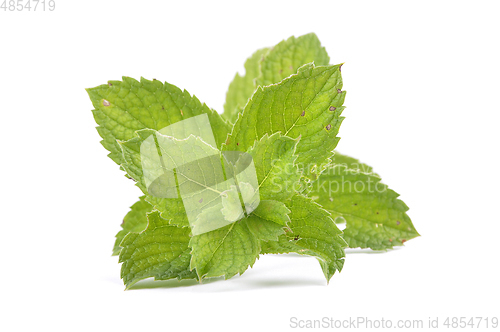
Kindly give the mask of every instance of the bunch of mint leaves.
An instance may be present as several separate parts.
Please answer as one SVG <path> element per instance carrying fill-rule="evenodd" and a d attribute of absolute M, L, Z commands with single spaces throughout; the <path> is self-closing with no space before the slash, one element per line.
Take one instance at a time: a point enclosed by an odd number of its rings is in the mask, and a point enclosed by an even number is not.
<path fill-rule="evenodd" d="M 408 206 L 398 198 L 398 194 L 383 184 L 371 167 L 355 159 L 335 152 L 346 92 L 342 90 L 341 65 L 329 65 L 330 58 L 314 33 L 292 37 L 272 47 L 258 50 L 245 63 L 245 76 L 236 74 L 228 89 L 223 115 L 209 108 L 194 96 L 169 83 L 124 77 L 87 90 L 94 107 L 93 113 L 102 145 L 110 152 L 108 156 L 134 180 L 143 193 L 124 218 L 113 249 L 122 264 L 121 276 L 127 289 L 140 280 L 152 277 L 156 280 L 179 279 L 201 279 L 223 276 L 227 279 L 244 272 L 255 263 L 259 255 L 293 253 L 316 257 L 328 283 L 336 271 L 341 271 L 344 264 L 345 248 L 391 249 L 419 235 L 407 214 Z M 192 236 L 182 199 L 159 198 L 149 194 L 144 184 L 139 147 L 145 136 L 172 124 L 202 114 L 207 114 L 215 138 L 216 148 L 221 151 L 242 151 L 251 155 L 255 163 L 261 202 L 257 209 L 234 223 L 196 236 Z M 335 223 L 347 223 L 343 232 Z M 275 190 L 277 183 L 282 190 Z"/>

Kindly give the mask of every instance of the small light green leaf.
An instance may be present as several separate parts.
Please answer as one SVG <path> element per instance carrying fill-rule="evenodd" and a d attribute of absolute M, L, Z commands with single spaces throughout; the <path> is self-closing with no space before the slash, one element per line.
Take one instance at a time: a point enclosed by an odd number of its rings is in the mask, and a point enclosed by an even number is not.
<path fill-rule="evenodd" d="M 261 74 L 257 79 L 257 85 L 264 86 L 276 83 L 289 76 L 296 73 L 298 69 L 305 64 L 313 62 L 317 66 L 328 65 L 330 59 L 324 47 L 322 47 L 318 38 L 314 33 L 310 33 L 297 38 L 293 36 L 286 40 L 284 40 L 272 48 L 265 56 L 261 63 Z"/>
<path fill-rule="evenodd" d="M 278 241 L 281 235 L 285 234 L 284 226 L 281 225 L 270 220 L 267 220 L 259 217 L 255 214 L 251 214 L 246 220 L 248 225 L 248 227 L 253 234 L 259 241 L 261 244 L 261 241 Z"/>
<path fill-rule="evenodd" d="M 140 233 L 129 233 L 122 242 L 123 249 L 121 250 L 119 260 L 122 264 L 121 273 L 122 278 L 127 289 L 138 281 L 146 278 L 153 277 L 157 280 L 166 280 L 175 278 L 179 279 L 193 279 L 197 278 L 196 272 L 189 270 L 190 257 L 189 238 L 190 228 L 182 228 L 170 225 L 167 220 L 161 218 L 157 210 L 147 214 L 148 221 L 148 225 L 147 229 Z"/>
<path fill-rule="evenodd" d="M 153 206 L 157 210 L 160 212 L 162 218 L 170 221 L 170 224 L 175 225 L 181 227 L 189 227 L 189 223 L 182 199 L 180 198 L 162 198 L 146 195 L 145 200 Z"/>
<path fill-rule="evenodd" d="M 344 164 L 332 165 L 322 173 L 318 180 L 312 183 L 309 194 L 310 197 L 315 197 L 317 202 L 331 213 L 336 222 L 346 222 L 346 227 L 344 231 L 344 237 L 351 248 L 370 248 L 376 250 L 386 249 L 402 245 L 405 241 L 419 236 L 406 212 L 408 208 L 404 202 L 398 199 L 398 194 L 380 182 L 381 178 L 376 175 L 361 172 L 359 169 L 349 169 Z"/>
<path fill-rule="evenodd" d="M 129 177 L 136 182 L 136 186 L 138 186 L 144 194 L 148 194 L 148 191 L 144 182 L 142 165 L 141 162 L 140 148 L 142 140 L 139 136 L 137 136 L 125 142 L 117 141 L 117 143 L 121 151 L 121 168 L 126 171 Z"/>
<path fill-rule="evenodd" d="M 224 110 L 223 117 L 232 123 L 236 121 L 238 113 L 242 111 L 245 105 L 256 89 L 255 80 L 260 74 L 260 63 L 268 49 L 269 48 L 264 48 L 255 52 L 251 57 L 247 59 L 244 66 L 245 68 L 245 75 L 241 76 L 237 72 L 233 80 L 230 84 L 226 96 L 226 102 L 224 106 Z"/>
<path fill-rule="evenodd" d="M 343 109 L 345 92 L 341 91 L 342 83 L 339 65 L 314 67 L 311 63 L 300 68 L 297 73 L 285 79 L 279 83 L 258 89 L 246 105 L 244 111 L 240 114 L 226 143 L 223 147 L 223 150 L 246 151 L 266 134 L 270 135 L 279 132 L 283 135 L 296 139 L 300 137 L 300 141 L 296 149 L 298 156 L 296 162 L 308 177 L 315 179 L 330 161 L 330 157 L 339 140 L 337 136 L 340 125 L 343 119 L 340 115 Z"/>
<path fill-rule="evenodd" d="M 248 150 L 254 161 L 259 185 L 259 191 L 260 195 L 263 200 L 274 200 L 283 201 L 292 197 L 295 193 L 301 174 L 295 162 L 297 158 L 296 149 L 299 140 L 284 136 L 279 133 L 275 133 L 271 135 L 265 134 Z"/>
<path fill-rule="evenodd" d="M 93 110 L 94 118 L 98 125 L 97 130 L 103 139 L 101 143 L 110 152 L 109 157 L 118 164 L 123 164 L 121 149 L 115 140 L 126 141 L 135 137 L 135 131 L 147 128 L 159 130 L 179 121 L 201 114 L 207 114 L 214 134 L 217 145 L 219 149 L 231 128 L 230 124 L 223 120 L 217 112 L 209 108 L 195 97 L 173 85 L 155 80 L 151 81 L 141 78 L 140 82 L 128 77 L 123 77 L 121 81 L 111 81 L 107 84 L 87 89 L 87 91 L 95 109 Z"/>
<path fill-rule="evenodd" d="M 224 191 L 222 194 L 222 209 L 219 208 L 221 212 L 224 216 L 226 220 L 236 221 L 244 217 L 244 213 L 242 208 L 238 190 L 236 186 L 232 185 L 229 189 Z"/>
<path fill-rule="evenodd" d="M 289 224 L 291 231 L 279 237 L 278 242 L 261 242 L 263 254 L 297 253 L 303 255 L 308 255 L 316 257 L 319 261 L 326 279 L 328 282 L 336 271 L 341 271 L 344 263 L 345 254 L 344 249 L 347 245 L 341 236 L 342 232 L 337 227 L 327 211 L 307 197 L 296 195 L 291 199 L 287 205 L 291 211 L 290 216 L 291 220 Z"/>
<path fill-rule="evenodd" d="M 290 211 L 283 202 L 272 200 L 262 200 L 257 208 L 253 212 L 252 214 L 262 219 L 274 222 L 282 226 L 287 226 L 287 223 L 291 221 L 289 215 Z"/>
<path fill-rule="evenodd" d="M 258 190 L 258 185 L 253 186 L 252 184 L 245 182 L 239 182 L 239 188 L 242 199 L 243 199 L 246 212 L 249 213 L 255 210 L 258 206 L 260 202 L 260 194 Z M 253 168 L 254 172 L 256 176 L 255 168 Z M 257 179 L 255 182 L 257 183 Z"/>
<path fill-rule="evenodd" d="M 242 274 L 248 267 L 253 265 L 260 252 L 260 248 L 259 241 L 250 230 L 247 223 L 247 217 L 224 227 L 208 232 L 197 235 L 192 237 L 189 246 L 192 247 L 191 269 L 196 269 L 199 278 L 223 276 L 228 279 L 237 274 Z"/>
<path fill-rule="evenodd" d="M 143 231 L 147 226 L 147 219 L 146 214 L 152 211 L 153 209 L 152 205 L 145 201 L 145 196 L 141 196 L 138 202 L 134 203 L 131 207 L 129 212 L 125 216 L 121 225 L 122 229 L 115 235 L 116 239 L 113 250 L 113 256 L 118 255 L 121 250 L 120 244 L 123 239 L 128 233 L 133 232 L 137 233 Z"/>

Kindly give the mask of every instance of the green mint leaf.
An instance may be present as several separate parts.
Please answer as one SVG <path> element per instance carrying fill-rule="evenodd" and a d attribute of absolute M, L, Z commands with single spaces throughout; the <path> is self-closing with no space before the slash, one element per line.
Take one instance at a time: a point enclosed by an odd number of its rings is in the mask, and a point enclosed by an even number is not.
<path fill-rule="evenodd" d="M 129 233 L 123 240 L 121 244 L 123 248 L 120 253 L 119 261 L 122 263 L 121 276 L 127 288 L 129 288 L 138 281 L 146 278 L 153 277 L 157 280 L 166 280 L 175 278 L 179 279 L 193 279 L 197 278 L 196 272 L 189 270 L 190 258 L 190 249 L 188 245 L 190 237 L 190 232 L 189 228 L 182 228 L 170 225 L 168 221 L 160 217 L 157 210 L 147 214 L 148 224 L 147 229 L 140 233 Z"/>
<path fill-rule="evenodd" d="M 288 40 L 284 40 L 271 49 L 265 48 L 258 50 L 249 58 L 245 61 L 245 75 L 241 76 L 237 73 L 229 86 L 226 96 L 223 117 L 233 123 L 236 121 L 238 113 L 240 113 L 254 92 L 258 84 L 262 86 L 280 82 L 283 79 L 297 72 L 298 68 L 305 64 L 313 62 L 317 65 L 329 65 L 329 57 L 324 47 L 321 47 L 320 41 L 314 33 L 310 33 L 296 38 L 292 36 Z"/>
<path fill-rule="evenodd" d="M 279 241 L 279 236 L 285 234 L 285 230 L 290 231 L 288 224 L 290 221 L 289 213 L 291 212 L 283 202 L 272 200 L 261 200 L 258 206 L 249 217 L 248 224 L 249 228 L 258 239 L 264 241 Z"/>
<path fill-rule="evenodd" d="M 249 229 L 252 233 L 259 241 L 259 246 L 262 241 L 278 241 L 281 235 L 285 234 L 285 230 L 284 226 L 277 223 L 273 220 L 265 219 L 260 217 L 253 213 L 246 219 L 247 223 Z M 269 218 L 273 216 L 268 215 Z"/>
<path fill-rule="evenodd" d="M 196 269 L 199 278 L 224 276 L 227 280 L 237 274 L 242 274 L 248 267 L 253 265 L 260 252 L 260 247 L 259 242 L 249 228 L 248 223 L 248 218 L 244 218 L 224 227 L 208 232 L 197 235 L 192 237 L 189 244 L 192 248 L 191 269 Z"/>
<path fill-rule="evenodd" d="M 342 83 L 339 65 L 314 67 L 311 63 L 300 68 L 297 73 L 285 79 L 279 83 L 262 88 L 259 87 L 247 104 L 242 114 L 240 114 L 223 148 L 224 150 L 245 151 L 266 134 L 270 135 L 277 132 L 295 139 L 300 137 L 300 142 L 295 150 L 298 155 L 296 162 L 304 171 L 304 175 L 314 179 L 318 176 L 330 161 L 330 157 L 339 140 L 337 136 L 340 125 L 343 119 L 341 116 L 345 92 L 341 91 Z"/>
<path fill-rule="evenodd" d="M 265 133 L 247 152 L 251 155 L 254 161 L 259 184 L 259 189 L 260 195 L 263 200 L 274 200 L 283 201 L 291 198 L 294 194 L 301 176 L 301 173 L 296 164 L 297 156 L 296 151 L 299 140 L 284 136 L 279 133 L 275 133 L 271 135 Z"/>
<path fill-rule="evenodd" d="M 290 218 L 289 215 L 290 211 L 284 203 L 279 201 L 271 200 L 261 200 L 259 206 L 251 213 L 254 215 L 262 219 L 274 222 L 282 226 L 287 226 L 288 222 L 290 222 Z"/>
<path fill-rule="evenodd" d="M 256 81 L 257 85 L 264 86 L 276 83 L 291 75 L 296 73 L 298 69 L 305 64 L 313 62 L 317 66 L 328 65 L 330 60 L 329 56 L 317 37 L 314 33 L 310 33 L 297 38 L 293 36 L 286 40 L 284 40 L 272 48 L 265 56 L 260 65 L 261 74 Z"/>
<path fill-rule="evenodd" d="M 199 136 L 190 136 L 185 139 L 178 139 L 174 137 L 164 135 L 152 129 L 144 129 L 136 131 L 136 137 L 124 142 L 118 141 L 121 148 L 124 162 L 121 165 L 133 179 L 137 182 L 137 186 L 146 194 L 158 194 L 157 197 L 163 197 L 160 195 L 171 195 L 173 199 L 177 194 L 177 185 L 173 170 L 177 169 L 177 178 L 183 181 L 193 173 L 187 174 L 188 170 L 181 165 L 197 160 L 219 155 L 220 151 L 205 142 Z M 213 166 L 211 158 L 207 160 L 211 163 L 205 163 L 203 167 L 209 167 Z M 151 189 L 156 192 L 150 193 Z"/>
<path fill-rule="evenodd" d="M 130 210 L 125 216 L 121 225 L 122 229 L 115 235 L 116 239 L 113 250 L 113 256 L 118 255 L 121 250 L 120 244 L 123 239 L 128 233 L 133 232 L 139 233 L 144 230 L 147 226 L 147 219 L 146 214 L 152 211 L 153 209 L 152 205 L 145 201 L 145 196 L 141 196 L 138 202 L 134 203 L 130 208 Z"/>
<path fill-rule="evenodd" d="M 162 198 L 146 195 L 145 200 L 152 205 L 155 209 L 159 211 L 162 218 L 170 220 L 170 224 L 175 225 L 179 227 L 188 227 L 189 223 L 184 205 L 184 204 L 181 198 Z"/>
<path fill-rule="evenodd" d="M 408 207 L 404 202 L 398 199 L 398 194 L 380 182 L 380 177 L 376 175 L 362 172 L 358 169 L 350 169 L 343 165 L 334 164 L 324 171 L 317 180 L 311 184 L 309 196 L 331 213 L 336 222 L 346 222 L 346 227 L 344 231 L 344 238 L 351 248 L 370 248 L 376 250 L 386 249 L 401 245 L 406 241 L 419 236 L 407 213 Z"/>
<path fill-rule="evenodd" d="M 159 211 L 163 219 L 169 220 L 171 224 L 181 227 L 185 227 L 189 226 L 189 223 L 183 202 L 181 198 L 163 198 L 150 195 L 149 194 L 143 179 L 143 172 L 141 163 L 140 148 L 142 141 L 141 137 L 137 136 L 125 142 L 120 142 L 120 146 L 122 150 L 122 158 L 123 162 L 122 166 L 131 178 L 135 180 L 138 187 L 145 193 L 145 201 L 152 205 L 154 209 Z"/>
<path fill-rule="evenodd" d="M 269 254 L 296 253 L 298 254 L 317 257 L 326 278 L 328 282 L 336 271 L 341 271 L 344 263 L 345 254 L 344 249 L 347 245 L 341 236 L 342 232 L 337 227 L 327 211 L 307 197 L 296 195 L 286 205 L 291 210 L 289 226 L 291 230 L 280 236 L 278 242 L 262 242 L 262 254 Z"/>
<path fill-rule="evenodd" d="M 224 110 L 223 117 L 232 123 L 236 121 L 238 113 L 242 111 L 248 100 L 252 95 L 256 89 L 255 80 L 260 74 L 260 63 L 268 49 L 269 48 L 264 48 L 255 52 L 251 57 L 247 59 L 244 65 L 245 69 L 245 75 L 241 76 L 237 72 L 233 80 L 230 84 L 226 96 L 226 102 L 224 106 Z"/>
<path fill-rule="evenodd" d="M 231 128 L 230 124 L 223 120 L 217 112 L 209 108 L 195 97 L 173 85 L 155 80 L 151 81 L 141 78 L 140 82 L 128 77 L 123 77 L 121 81 L 111 81 L 107 84 L 87 89 L 90 98 L 94 107 L 93 114 L 98 125 L 97 130 L 103 139 L 101 143 L 110 152 L 109 157 L 118 164 L 123 163 L 121 150 L 116 140 L 126 141 L 135 137 L 135 131 L 147 128 L 159 130 L 172 124 L 202 114 L 207 114 L 214 134 L 217 147 L 221 146 Z"/>

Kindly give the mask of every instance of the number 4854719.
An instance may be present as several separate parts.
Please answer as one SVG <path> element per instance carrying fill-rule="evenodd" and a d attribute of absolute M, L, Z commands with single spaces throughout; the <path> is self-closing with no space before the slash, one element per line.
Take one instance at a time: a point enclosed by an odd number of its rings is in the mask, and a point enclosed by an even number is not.
<path fill-rule="evenodd" d="M 0 6 L 3 11 L 54 11 L 56 5 L 54 0 L 4 0 Z"/>
<path fill-rule="evenodd" d="M 461 328 L 494 328 L 496 329 L 499 325 L 499 321 L 498 317 L 469 317 L 471 318 L 465 317 L 447 317 L 444 322 L 443 325 L 449 328 L 454 328 L 452 329 Z"/>

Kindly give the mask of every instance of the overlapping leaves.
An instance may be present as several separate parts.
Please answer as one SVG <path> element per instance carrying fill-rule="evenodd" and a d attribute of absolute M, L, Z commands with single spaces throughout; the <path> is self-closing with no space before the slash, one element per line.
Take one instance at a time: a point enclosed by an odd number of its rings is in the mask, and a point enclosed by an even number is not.
<path fill-rule="evenodd" d="M 296 38 L 292 37 L 271 48 L 258 49 L 245 63 L 245 75 L 236 75 L 228 90 L 222 116 L 188 93 L 168 83 L 143 79 L 137 81 L 128 77 L 87 90 L 94 106 L 93 112 L 103 144 L 112 159 L 133 179 L 144 194 L 124 218 L 121 231 L 117 234 L 113 254 L 119 254 L 122 265 L 122 276 L 127 288 L 142 279 L 152 277 L 158 280 L 193 278 L 198 279 L 222 276 L 228 278 L 242 273 L 254 264 L 260 254 L 294 253 L 317 257 L 327 281 L 344 266 L 345 246 L 387 250 L 418 235 L 406 213 L 408 209 L 395 192 L 384 186 L 372 168 L 352 158 L 333 152 L 339 140 L 337 136 L 341 122 L 345 93 L 342 89 L 341 65 L 329 65 L 329 57 L 314 33 Z M 193 235 L 187 210 L 181 198 L 163 198 L 152 195 L 145 180 L 141 145 L 151 135 L 174 142 L 174 146 L 160 153 L 182 156 L 188 146 L 197 146 L 201 154 L 223 153 L 228 150 L 250 153 L 255 164 L 260 202 L 257 208 L 236 221 L 213 230 Z M 207 114 L 214 137 L 214 147 L 196 135 L 176 141 L 175 137 L 163 137 L 159 131 L 165 127 L 201 114 Z M 350 182 L 351 188 L 334 191 L 331 187 Z M 226 204 L 223 213 L 230 216 L 235 212 Z M 336 223 L 347 222 L 346 229 L 342 233 Z M 378 186 L 379 191 L 372 191 L 367 185 Z M 234 193 L 236 201 L 244 188 Z M 198 218 L 211 218 L 209 212 Z M 173 183 L 173 190 L 178 190 L 179 183 Z"/>

